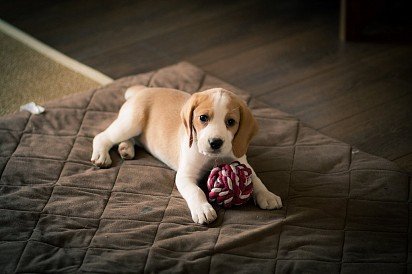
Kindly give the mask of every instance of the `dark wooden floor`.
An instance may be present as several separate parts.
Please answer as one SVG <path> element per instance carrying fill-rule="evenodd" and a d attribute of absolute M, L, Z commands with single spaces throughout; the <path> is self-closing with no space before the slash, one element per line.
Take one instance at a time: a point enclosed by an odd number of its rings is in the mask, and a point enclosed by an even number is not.
<path fill-rule="evenodd" d="M 277 108 L 295 115 L 304 122 L 326 134 L 351 144 L 365 151 L 397 162 L 407 170 L 412 171 L 412 46 L 398 41 L 343 43 L 338 41 L 339 1 L 298 1 L 213 0 L 115 1 L 8 1 L 0 0 L 0 17 L 40 40 L 75 59 L 97 69 L 114 78 L 151 70 L 183 60 L 187 60 L 220 78 L 248 91 L 258 98 Z"/>

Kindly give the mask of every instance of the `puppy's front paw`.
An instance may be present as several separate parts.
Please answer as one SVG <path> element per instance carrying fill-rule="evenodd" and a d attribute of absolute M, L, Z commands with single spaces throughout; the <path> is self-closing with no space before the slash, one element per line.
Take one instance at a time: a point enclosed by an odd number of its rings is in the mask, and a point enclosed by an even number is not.
<path fill-rule="evenodd" d="M 268 191 L 263 191 L 259 192 L 254 195 L 255 203 L 257 203 L 260 208 L 265 209 L 278 209 L 282 207 L 282 202 L 280 197 Z"/>
<path fill-rule="evenodd" d="M 98 167 L 105 168 L 111 167 L 110 166 L 112 162 L 110 156 L 108 152 L 97 152 L 93 151 L 93 156 L 92 154 L 91 162 Z"/>
<path fill-rule="evenodd" d="M 191 208 L 191 213 L 193 221 L 200 224 L 209 223 L 213 222 L 217 217 L 217 213 L 209 203 L 203 203 L 205 204 L 200 204 L 196 205 Z"/>

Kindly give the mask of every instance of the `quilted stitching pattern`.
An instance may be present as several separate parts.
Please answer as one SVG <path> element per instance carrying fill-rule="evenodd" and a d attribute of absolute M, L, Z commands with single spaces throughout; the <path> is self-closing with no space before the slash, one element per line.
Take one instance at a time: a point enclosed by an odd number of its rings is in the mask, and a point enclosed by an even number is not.
<path fill-rule="evenodd" d="M 0 119 L 0 268 L 4 273 L 87 272 L 196 272 L 202 273 L 237 272 L 260 272 L 373 273 L 399 273 L 411 270 L 410 233 L 411 205 L 409 195 L 409 177 L 391 162 L 369 155 L 338 141 L 323 135 L 303 125 L 295 118 L 253 99 L 247 94 L 207 74 L 187 63 L 181 63 L 158 71 L 124 78 L 99 89 L 47 103 L 45 115 L 36 116 L 23 112 Z M 136 84 L 179 88 L 191 92 L 219 86 L 235 91 L 248 102 L 259 122 L 261 130 L 249 149 L 249 161 L 269 189 L 283 198 L 285 208 L 275 211 L 262 211 L 250 203 L 244 207 L 227 210 L 218 209 L 219 218 L 211 226 L 201 226 L 192 223 L 186 204 L 174 186 L 175 172 L 141 149 L 137 149 L 135 159 L 123 162 L 113 149 L 112 153 L 113 165 L 110 169 L 97 169 L 90 164 L 92 138 L 114 119 L 123 101 L 123 93 L 126 88 Z"/>

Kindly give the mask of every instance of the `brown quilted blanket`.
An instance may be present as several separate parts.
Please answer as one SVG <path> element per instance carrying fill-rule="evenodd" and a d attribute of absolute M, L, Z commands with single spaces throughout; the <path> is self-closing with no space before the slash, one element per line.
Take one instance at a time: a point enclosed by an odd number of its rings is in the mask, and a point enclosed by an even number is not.
<path fill-rule="evenodd" d="M 34 115 L 24 112 L 0 118 L 0 161 L 1 181 L 0 204 L 0 273 L 88 272 L 131 273 L 183 272 L 208 273 L 397 273 L 411 272 L 410 229 L 411 210 L 408 175 L 391 162 L 362 152 L 349 145 L 323 135 L 300 123 L 298 119 L 272 108 L 189 64 L 182 63 L 153 72 L 123 78 L 99 89 L 47 103 L 45 114 Z M 113 149 L 114 166 L 108 169 L 98 169 L 90 163 L 92 138 L 114 119 L 123 101 L 123 94 L 126 88 L 136 84 L 177 88 L 190 92 L 218 86 L 237 92 L 249 103 L 260 125 L 260 132 L 249 149 L 249 161 L 268 188 L 282 197 L 285 206 L 280 210 L 270 211 L 260 210 L 251 202 L 245 206 L 225 210 L 218 209 L 218 219 L 209 226 L 196 225 L 192 221 L 186 204 L 174 186 L 175 172 L 138 147 L 135 159 L 123 162 Z"/>

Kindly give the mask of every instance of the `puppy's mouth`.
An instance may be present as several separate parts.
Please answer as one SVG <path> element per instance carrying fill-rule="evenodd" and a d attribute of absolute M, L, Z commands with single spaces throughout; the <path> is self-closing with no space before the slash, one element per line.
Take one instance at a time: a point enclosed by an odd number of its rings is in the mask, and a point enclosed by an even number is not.
<path fill-rule="evenodd" d="M 221 156 L 221 149 L 217 149 L 219 150 L 198 151 L 202 154 L 209 157 L 217 157 Z"/>

